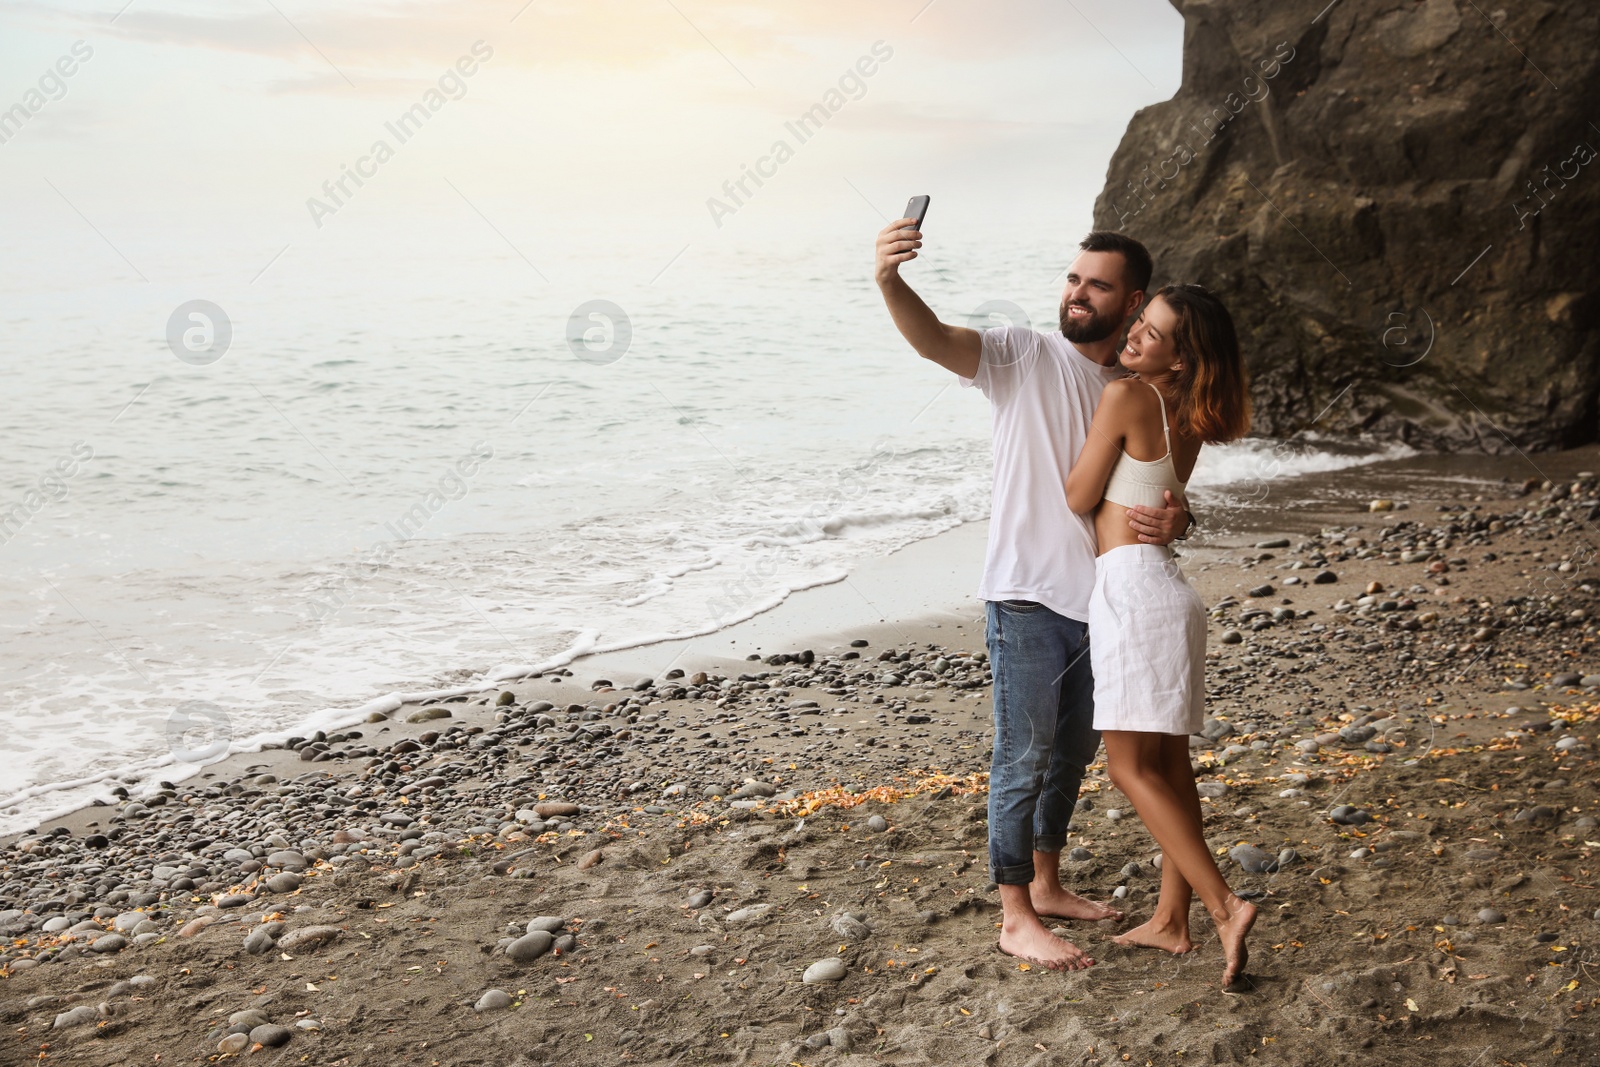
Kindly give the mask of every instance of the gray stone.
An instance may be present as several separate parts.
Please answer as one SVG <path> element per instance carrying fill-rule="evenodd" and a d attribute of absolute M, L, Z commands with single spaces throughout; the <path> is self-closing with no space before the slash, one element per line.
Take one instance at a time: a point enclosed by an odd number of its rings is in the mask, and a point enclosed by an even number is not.
<path fill-rule="evenodd" d="M 537 930 L 527 934 L 508 945 L 505 950 L 506 956 L 518 962 L 530 962 L 537 959 L 547 953 L 553 945 L 554 937 L 548 930 Z"/>
<path fill-rule="evenodd" d="M 261 955 L 271 951 L 275 946 L 275 940 L 272 932 L 264 926 L 255 928 L 244 940 L 243 945 L 246 952 L 253 955 Z"/>
<path fill-rule="evenodd" d="M 1482 909 L 1477 913 L 1476 918 L 1479 923 L 1488 925 L 1499 924 L 1505 922 L 1505 915 L 1500 911 L 1496 909 L 1487 907 Z"/>
<path fill-rule="evenodd" d="M 302 883 L 301 877 L 297 874 L 289 872 L 283 872 L 267 880 L 265 884 L 267 889 L 274 893 L 281 894 L 291 893 L 299 889 Z"/>
<path fill-rule="evenodd" d="M 284 952 L 303 951 L 314 949 L 340 938 L 343 932 L 339 927 L 328 925 L 317 925 L 289 931 L 280 937 L 277 947 Z"/>
<path fill-rule="evenodd" d="M 881 833 L 889 830 L 889 825 L 886 819 L 880 815 L 873 815 L 867 820 L 866 827 L 868 831 L 875 833 Z"/>
<path fill-rule="evenodd" d="M 1251 873 L 1273 873 L 1280 867 L 1277 857 L 1251 844 L 1240 844 L 1230 849 L 1229 856 L 1244 870 Z"/>
<path fill-rule="evenodd" d="M 79 1005 L 55 1016 L 52 1026 L 53 1029 L 65 1029 L 95 1022 L 100 1017 L 97 1009 L 91 1005 Z"/>
<path fill-rule="evenodd" d="M 121 934 L 113 933 L 107 933 L 95 939 L 88 947 L 90 951 L 97 953 L 111 953 L 120 951 L 128 945 L 128 939 Z"/>
<path fill-rule="evenodd" d="M 474 1005 L 475 1010 L 479 1012 L 508 1008 L 512 1002 L 511 996 L 500 989 L 489 989 L 483 993 Z"/>
<path fill-rule="evenodd" d="M 281 1046 L 288 1043 L 292 1037 L 292 1031 L 284 1026 L 269 1023 L 252 1028 L 248 1036 L 253 1046 L 257 1044 L 269 1048 Z"/>
<path fill-rule="evenodd" d="M 736 925 L 754 921 L 763 917 L 773 906 L 769 903 L 761 903 L 738 909 L 730 913 L 725 917 L 724 922 L 730 925 Z"/>
<path fill-rule="evenodd" d="M 529 921 L 525 929 L 528 934 L 542 931 L 554 934 L 565 929 L 567 922 L 565 918 L 556 916 L 540 916 Z"/>
<path fill-rule="evenodd" d="M 847 942 L 860 942 L 870 937 L 873 931 L 866 922 L 848 913 L 841 913 L 832 920 L 830 928 L 835 935 Z"/>
<path fill-rule="evenodd" d="M 836 957 L 828 957 L 814 963 L 806 969 L 803 975 L 803 983 L 810 984 L 838 981 L 844 979 L 848 972 L 844 961 Z"/>

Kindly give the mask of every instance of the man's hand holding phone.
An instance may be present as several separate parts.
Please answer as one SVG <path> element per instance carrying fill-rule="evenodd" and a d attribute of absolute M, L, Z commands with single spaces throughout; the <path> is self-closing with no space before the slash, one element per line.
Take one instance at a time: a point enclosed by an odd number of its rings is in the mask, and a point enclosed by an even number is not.
<path fill-rule="evenodd" d="M 917 258 L 917 248 L 921 248 L 921 229 L 930 201 L 929 196 L 915 196 L 908 203 L 905 216 L 892 222 L 879 233 L 876 242 L 876 258 L 875 277 L 880 285 L 898 274 L 899 264 Z"/>

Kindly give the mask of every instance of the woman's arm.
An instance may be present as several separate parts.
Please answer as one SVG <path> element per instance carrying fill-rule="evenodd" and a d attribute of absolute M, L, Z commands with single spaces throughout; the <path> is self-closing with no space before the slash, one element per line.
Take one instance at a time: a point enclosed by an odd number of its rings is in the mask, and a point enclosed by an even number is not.
<path fill-rule="evenodd" d="M 1100 504 L 1113 467 L 1122 453 L 1127 428 L 1133 415 L 1133 396 L 1127 384 L 1120 380 L 1107 384 L 1095 413 L 1085 445 L 1068 476 L 1065 487 L 1069 506 L 1077 514 L 1090 514 Z"/>

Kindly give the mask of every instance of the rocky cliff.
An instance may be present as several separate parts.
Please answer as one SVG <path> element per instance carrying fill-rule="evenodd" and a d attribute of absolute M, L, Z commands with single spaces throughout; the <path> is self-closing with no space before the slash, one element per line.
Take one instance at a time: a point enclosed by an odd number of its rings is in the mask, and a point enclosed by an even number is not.
<path fill-rule="evenodd" d="M 1138 112 L 1114 156 L 1095 212 L 1096 226 L 1125 230 L 1150 245 L 1161 281 L 1200 281 L 1225 294 L 1235 314 L 1253 374 L 1257 432 L 1282 436 L 1309 429 L 1346 435 L 1365 431 L 1431 448 L 1500 451 L 1568 446 L 1600 439 L 1600 8 L 1586 0 L 1506 4 L 1499 0 L 1321 0 L 1172 0 L 1186 21 L 1182 86 L 1174 99 Z"/>

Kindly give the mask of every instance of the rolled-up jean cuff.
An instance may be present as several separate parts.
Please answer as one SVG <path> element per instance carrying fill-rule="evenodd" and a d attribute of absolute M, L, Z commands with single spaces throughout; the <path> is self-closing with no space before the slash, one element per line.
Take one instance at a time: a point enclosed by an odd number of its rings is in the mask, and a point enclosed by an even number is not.
<path fill-rule="evenodd" d="M 1060 835 L 1049 835 L 1043 836 L 1035 835 L 1032 846 L 1034 851 L 1046 853 L 1060 853 L 1064 848 L 1066 840 L 1066 834 Z"/>
<path fill-rule="evenodd" d="M 1008 867 L 997 867 L 991 866 L 991 878 L 998 885 L 1026 885 L 1032 882 L 1035 876 L 1035 869 L 1031 862 L 1026 864 Z"/>

